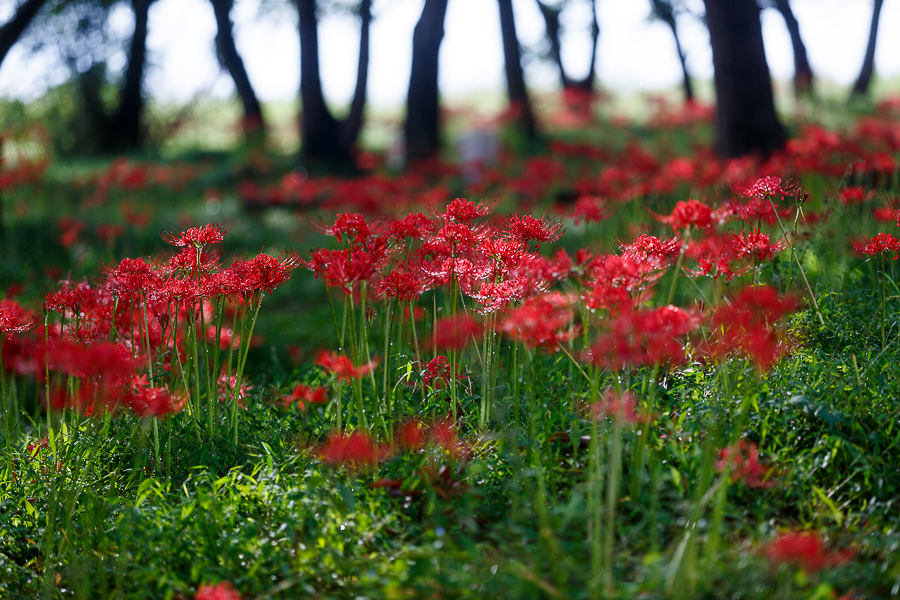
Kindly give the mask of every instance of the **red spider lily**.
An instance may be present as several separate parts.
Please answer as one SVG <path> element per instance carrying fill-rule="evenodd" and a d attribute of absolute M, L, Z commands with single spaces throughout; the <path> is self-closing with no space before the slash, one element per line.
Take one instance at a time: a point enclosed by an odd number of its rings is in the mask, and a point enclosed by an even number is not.
<path fill-rule="evenodd" d="M 470 290 L 465 291 L 468 295 L 483 305 L 478 311 L 483 314 L 494 313 L 505 309 L 511 304 L 534 295 L 541 295 L 548 292 L 549 286 L 545 283 L 535 283 L 524 277 L 514 276 L 497 283 L 483 283 L 477 292 Z"/>
<path fill-rule="evenodd" d="M 620 395 L 612 389 L 608 389 L 601 399 L 589 406 L 590 413 L 594 419 L 601 419 L 607 417 L 619 420 L 630 425 L 639 424 L 649 419 L 643 415 L 638 411 L 639 403 L 636 396 L 632 392 L 627 391 Z"/>
<path fill-rule="evenodd" d="M 424 447 L 426 440 L 426 430 L 424 424 L 416 420 L 408 421 L 400 425 L 397 432 L 396 439 L 398 447 L 404 450 L 414 452 Z"/>
<path fill-rule="evenodd" d="M 459 439 L 457 428 L 452 423 L 449 419 L 443 419 L 432 426 L 429 431 L 429 436 L 432 442 L 444 450 L 454 458 L 467 458 L 471 453 L 471 449 L 464 442 Z"/>
<path fill-rule="evenodd" d="M 121 299 L 133 299 L 140 298 L 152 290 L 158 290 L 162 283 L 162 279 L 154 266 L 145 262 L 143 258 L 133 259 L 124 259 L 115 267 L 108 267 L 104 269 L 105 279 L 104 287 L 113 297 Z"/>
<path fill-rule="evenodd" d="M 192 277 L 196 277 L 198 272 L 202 274 L 211 272 L 218 268 L 219 262 L 219 258 L 217 254 L 201 250 L 198 255 L 197 249 L 189 248 L 185 248 L 180 252 L 170 257 L 163 266 L 162 270 L 169 275 L 182 274 Z"/>
<path fill-rule="evenodd" d="M 165 242 L 178 247 L 188 247 L 199 249 L 210 244 L 218 244 L 223 242 L 226 231 L 216 224 L 212 223 L 199 227 L 190 228 L 182 232 L 166 232 L 160 235 Z"/>
<path fill-rule="evenodd" d="M 21 333 L 30 329 L 36 325 L 36 318 L 25 311 L 15 300 L 5 299 L 0 302 L 0 333 L 5 333 L 9 339 L 15 333 Z"/>
<path fill-rule="evenodd" d="M 679 340 L 699 326 L 699 317 L 672 305 L 650 310 L 637 310 L 624 312 L 609 321 L 608 330 L 598 336 L 597 341 L 590 350 L 589 359 L 594 365 L 604 368 L 619 370 L 630 367 L 657 365 L 674 365 L 684 361 L 684 346 Z"/>
<path fill-rule="evenodd" d="M 435 228 L 435 222 L 420 212 L 416 212 L 408 215 L 402 219 L 393 221 L 390 226 L 389 231 L 391 237 L 398 241 L 409 238 L 419 240 L 421 240 L 433 233 Z"/>
<path fill-rule="evenodd" d="M 359 366 L 354 366 L 351 360 L 347 357 L 332 351 L 322 351 L 315 360 L 314 364 L 321 367 L 326 371 L 335 374 L 336 378 L 340 380 L 347 381 L 360 378 L 372 372 L 377 366 L 379 361 L 377 357 L 373 359 L 369 362 Z"/>
<path fill-rule="evenodd" d="M 503 218 L 501 225 L 504 234 L 508 235 L 526 247 L 534 240 L 538 248 L 541 243 L 551 243 L 560 239 L 565 230 L 562 223 L 549 221 L 546 216 L 535 218 L 529 215 L 519 216 L 517 212 L 514 216 Z"/>
<path fill-rule="evenodd" d="M 748 486 L 754 488 L 763 488 L 775 486 L 775 481 L 766 479 L 771 470 L 759 462 L 759 450 L 756 444 L 750 443 L 742 440 L 736 444 L 719 450 L 718 457 L 715 467 L 718 472 L 730 471 L 730 478 L 732 482 L 742 481 Z"/>
<path fill-rule="evenodd" d="M 59 218 L 58 222 L 60 229 L 60 245 L 66 248 L 73 246 L 78 239 L 78 237 L 85 227 L 84 222 L 79 220 L 67 217 Z"/>
<path fill-rule="evenodd" d="M 790 214 L 790 208 L 781 208 L 774 204 L 773 200 L 757 197 L 751 197 L 746 202 L 734 201 L 727 204 L 727 209 L 733 217 L 739 220 L 750 222 L 754 222 L 761 221 L 770 225 L 781 219 L 787 218 Z"/>
<path fill-rule="evenodd" d="M 457 198 L 448 204 L 444 212 L 436 214 L 437 217 L 442 218 L 448 223 L 452 221 L 469 225 L 473 219 L 486 216 L 492 212 L 493 208 L 493 204 L 484 202 L 478 203 L 474 203 L 465 199 Z"/>
<path fill-rule="evenodd" d="M 606 281 L 597 281 L 594 285 L 592 289 L 584 294 L 582 299 L 586 307 L 592 310 L 599 310 L 603 309 L 616 310 L 631 300 L 628 290 L 624 287 L 614 285 L 610 282 Z"/>
<path fill-rule="evenodd" d="M 378 445 L 366 432 L 355 431 L 349 434 L 338 432 L 333 432 L 322 446 L 318 449 L 317 453 L 322 463 L 333 466 L 347 466 L 353 469 L 374 466 L 389 456 L 390 452 L 388 448 Z"/>
<path fill-rule="evenodd" d="M 480 241 L 478 252 L 493 260 L 493 271 L 490 277 L 495 278 L 507 275 L 514 269 L 521 265 L 523 260 L 527 255 L 525 242 L 516 238 L 507 238 L 496 236 L 490 236 Z"/>
<path fill-rule="evenodd" d="M 327 286 L 337 287 L 347 294 L 351 294 L 355 285 L 363 281 L 370 281 L 387 261 L 386 247 L 380 245 L 374 248 L 349 250 L 335 250 L 321 249 L 314 251 L 309 260 L 301 263 L 308 269 L 313 271 L 316 278 L 324 278 Z"/>
<path fill-rule="evenodd" d="M 744 198 L 758 198 L 775 197 L 782 198 L 788 196 L 795 196 L 803 192 L 799 182 L 795 181 L 782 181 L 781 178 L 769 176 L 757 179 L 754 183 L 740 182 L 732 184 L 733 191 Z"/>
<path fill-rule="evenodd" d="M 262 253 L 248 261 L 235 261 L 243 264 L 237 269 L 243 277 L 244 289 L 272 294 L 273 290 L 289 280 L 294 270 L 302 263 L 299 256 L 292 252 L 285 252 L 276 257 Z M 232 269 L 236 268 L 233 264 Z"/>
<path fill-rule="evenodd" d="M 826 550 L 820 535 L 815 532 L 795 532 L 790 531 L 781 533 L 765 547 L 764 552 L 769 561 L 776 564 L 791 563 L 797 565 L 810 575 L 826 567 L 838 566 L 851 560 L 854 554 L 852 551 L 845 551 L 830 552 Z"/>
<path fill-rule="evenodd" d="M 674 263 L 683 248 L 682 240 L 675 238 L 663 240 L 651 235 L 642 235 L 629 244 L 620 244 L 622 264 L 624 267 L 626 261 L 631 261 L 629 267 L 635 268 L 639 276 L 633 283 L 641 285 L 654 281 L 660 277 L 665 269 Z"/>
<path fill-rule="evenodd" d="M 710 235 L 689 243 L 685 251 L 686 256 L 695 260 L 697 264 L 697 268 L 687 271 L 687 275 L 691 277 L 710 276 L 717 278 L 724 275 L 727 281 L 748 271 L 751 266 L 747 265 L 741 266 L 737 264 L 741 257 L 741 249 L 739 244 L 735 243 L 733 233 L 723 235 Z"/>
<path fill-rule="evenodd" d="M 597 223 L 610 217 L 611 213 L 608 211 L 607 202 L 599 198 L 591 196 L 580 196 L 576 201 L 573 211 L 574 224 L 578 225 L 583 221 L 586 223 Z"/>
<path fill-rule="evenodd" d="M 237 401 L 239 407 L 246 408 L 246 401 L 253 388 L 243 380 L 239 382 L 236 375 L 229 375 L 224 371 L 217 380 L 219 397 L 221 401 L 232 399 Z"/>
<path fill-rule="evenodd" d="M 873 198 L 877 193 L 873 190 L 867 190 L 860 186 L 851 186 L 841 189 L 837 199 L 845 206 L 852 206 L 861 204 Z"/>
<path fill-rule="evenodd" d="M 786 240 L 781 240 L 773 244 L 768 235 L 760 232 L 758 229 L 753 229 L 745 238 L 743 230 L 740 234 L 733 234 L 732 240 L 738 252 L 738 257 L 751 257 L 756 261 L 761 262 L 772 259 L 775 253 L 779 252 L 787 247 Z"/>
<path fill-rule="evenodd" d="M 336 216 L 334 224 L 330 226 L 319 224 L 313 224 L 313 228 L 328 236 L 335 237 L 339 243 L 343 243 L 345 238 L 348 238 L 348 243 L 355 246 L 360 244 L 369 238 L 373 231 L 363 215 L 351 213 L 343 213 Z M 375 228 L 379 228 L 379 224 L 373 224 Z"/>
<path fill-rule="evenodd" d="M 864 239 L 856 240 L 851 240 L 854 250 L 858 253 L 873 256 L 876 254 L 881 254 L 890 252 L 894 253 L 894 260 L 896 260 L 900 254 L 900 240 L 891 234 L 884 233 L 880 233 L 869 240 Z"/>
<path fill-rule="evenodd" d="M 68 341 L 52 339 L 38 348 L 40 359 L 49 369 L 77 377 L 102 379 L 105 385 L 113 385 L 132 376 L 143 362 L 132 356 L 132 350 L 120 343 L 107 343 L 79 344 Z"/>
<path fill-rule="evenodd" d="M 578 333 L 578 329 L 572 326 L 574 311 L 574 302 L 572 298 L 559 292 L 552 292 L 541 296 L 530 298 L 509 313 L 500 326 L 500 330 L 516 341 L 522 342 L 528 347 L 552 350 L 559 344 L 573 339 Z"/>
<path fill-rule="evenodd" d="M 304 409 L 307 403 L 314 404 L 327 402 L 328 388 L 320 387 L 313 388 L 307 385 L 301 384 L 297 384 L 290 395 L 283 395 L 281 398 L 283 405 L 286 409 L 295 403 L 300 411 Z"/>
<path fill-rule="evenodd" d="M 186 404 L 187 396 L 175 394 L 166 388 L 161 387 L 136 386 L 130 393 L 123 395 L 122 402 L 130 408 L 138 417 L 146 417 L 151 416 L 160 417 L 181 412 Z"/>
<path fill-rule="evenodd" d="M 92 288 L 85 282 L 75 283 L 68 281 L 64 281 L 57 292 L 49 292 L 44 296 L 43 309 L 45 313 L 57 312 L 69 318 L 80 318 L 106 304 L 103 292 Z"/>
<path fill-rule="evenodd" d="M 775 289 L 769 286 L 754 286 L 743 289 L 730 304 L 726 304 L 717 308 L 711 318 L 712 332 L 711 339 L 704 344 L 700 344 L 703 353 L 714 358 L 722 358 L 733 352 L 737 353 L 747 358 L 763 371 L 768 370 L 788 351 L 789 345 L 774 328 L 775 324 L 797 308 L 797 301 L 791 297 L 781 297 Z"/>
<path fill-rule="evenodd" d="M 441 355 L 436 357 L 427 363 L 421 373 L 422 385 L 435 389 L 445 388 L 448 384 L 451 378 L 451 367 L 449 359 L 445 356 Z M 464 373 L 457 373 L 456 377 L 458 381 L 464 381 L 469 377 Z"/>
<path fill-rule="evenodd" d="M 677 231 L 691 227 L 705 229 L 723 223 L 729 212 L 727 208 L 714 210 L 696 199 L 691 199 L 677 202 L 670 215 L 662 216 L 651 213 L 657 220 L 667 224 Z"/>
<path fill-rule="evenodd" d="M 240 595 L 233 586 L 233 585 L 227 582 L 223 582 L 215 585 L 201 585 L 197 591 L 194 600 L 240 600 Z"/>
<path fill-rule="evenodd" d="M 374 288 L 376 294 L 390 298 L 395 298 L 402 302 L 411 302 L 417 300 L 422 293 L 426 291 L 427 280 L 423 280 L 421 270 L 405 265 L 392 270 L 378 281 Z"/>
<path fill-rule="evenodd" d="M 427 345 L 438 349 L 460 350 L 473 341 L 477 341 L 485 328 L 482 323 L 465 314 L 460 314 L 440 319 L 434 324 L 433 334 Z"/>

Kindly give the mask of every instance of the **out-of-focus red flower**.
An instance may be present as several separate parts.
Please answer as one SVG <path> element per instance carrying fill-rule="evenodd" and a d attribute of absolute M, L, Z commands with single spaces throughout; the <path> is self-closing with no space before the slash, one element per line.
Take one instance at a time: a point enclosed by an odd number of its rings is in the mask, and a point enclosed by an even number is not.
<path fill-rule="evenodd" d="M 759 461 L 759 450 L 756 444 L 750 443 L 742 440 L 736 444 L 719 450 L 718 457 L 715 467 L 718 472 L 730 471 L 732 482 L 741 481 L 751 488 L 765 488 L 775 485 L 774 480 L 766 480 L 770 470 Z"/>
<path fill-rule="evenodd" d="M 240 600 L 240 595 L 230 582 L 224 582 L 214 585 L 201 585 L 198 589 L 194 600 Z"/>
<path fill-rule="evenodd" d="M 389 456 L 389 449 L 379 446 L 367 433 L 360 431 L 356 431 L 349 433 L 333 432 L 322 446 L 318 449 L 318 456 L 323 463 L 334 466 L 344 466 L 355 468 L 372 467 Z"/>
<path fill-rule="evenodd" d="M 600 198 L 592 196 L 583 195 L 577 199 L 573 210 L 573 215 L 574 223 L 577 225 L 583 221 L 586 223 L 597 223 L 610 217 L 612 213 L 608 209 L 607 202 Z"/>
<path fill-rule="evenodd" d="M 360 378 L 367 375 L 377 367 L 378 363 L 378 358 L 376 357 L 369 362 L 359 366 L 354 366 L 351 360 L 347 357 L 332 351 L 322 351 L 315 360 L 315 364 L 321 367 L 326 371 L 334 373 L 337 379 L 347 381 Z"/>
<path fill-rule="evenodd" d="M 638 424 L 645 421 L 648 417 L 642 414 L 638 411 L 639 403 L 636 396 L 628 390 L 621 395 L 609 388 L 597 402 L 592 404 L 589 408 L 591 415 L 596 419 L 601 419 L 607 417 L 619 420 L 628 424 Z"/>
<path fill-rule="evenodd" d="M 426 440 L 426 428 L 418 419 L 401 424 L 397 432 L 396 439 L 398 446 L 402 449 L 408 451 L 415 451 L 424 447 Z"/>
<path fill-rule="evenodd" d="M 434 323 L 434 332 L 427 344 L 438 349 L 445 349 L 460 350 L 470 343 L 478 340 L 483 331 L 484 327 L 482 323 L 465 314 L 460 314 L 440 319 Z"/>
<path fill-rule="evenodd" d="M 677 202 L 670 215 L 664 216 L 654 214 L 655 219 L 667 224 L 677 231 L 690 227 L 706 229 L 723 222 L 729 212 L 727 208 L 714 210 L 705 204 L 695 199 Z"/>
<path fill-rule="evenodd" d="M 765 555 L 772 562 L 777 564 L 786 563 L 792 563 L 797 565 L 807 573 L 814 573 L 826 567 L 832 567 L 840 565 L 852 559 L 854 553 L 848 550 L 833 552 L 827 551 L 819 534 L 815 532 L 795 532 L 790 531 L 782 533 L 765 547 Z"/>
<path fill-rule="evenodd" d="M 553 292 L 528 299 L 511 311 L 499 328 L 511 338 L 533 348 L 552 350 L 559 344 L 570 340 L 578 334 L 578 329 L 573 326 L 574 303 L 572 298 L 559 292 Z"/>
<path fill-rule="evenodd" d="M 318 387 L 314 388 L 304 384 L 297 384 L 294 388 L 291 394 L 281 396 L 282 402 L 285 408 L 289 408 L 292 404 L 296 403 L 299 410 L 303 410 L 307 403 L 315 404 L 316 403 L 323 403 L 327 401 L 327 388 L 323 387 Z"/>
<path fill-rule="evenodd" d="M 699 326 L 700 321 L 699 317 L 672 305 L 650 310 L 624 311 L 608 321 L 608 329 L 599 335 L 589 354 L 589 361 L 600 367 L 618 370 L 630 367 L 655 365 L 674 365 L 683 361 L 685 357 L 682 339 Z"/>

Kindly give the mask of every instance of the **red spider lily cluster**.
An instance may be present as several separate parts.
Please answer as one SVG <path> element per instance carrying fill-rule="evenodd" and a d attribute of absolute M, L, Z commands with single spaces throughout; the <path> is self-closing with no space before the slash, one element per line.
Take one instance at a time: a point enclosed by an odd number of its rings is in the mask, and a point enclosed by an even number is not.
<path fill-rule="evenodd" d="M 235 259 L 229 267 L 205 247 L 222 242 L 224 230 L 213 224 L 163 236 L 169 242 L 184 249 L 175 255 L 124 260 L 103 270 L 97 283 L 63 281 L 58 288 L 44 295 L 45 323 L 33 338 L 20 336 L 3 347 L 4 366 L 17 373 L 32 376 L 47 387 L 48 407 L 59 410 L 71 408 L 87 414 L 102 414 L 123 405 L 140 417 L 163 416 L 190 407 L 193 415 L 199 419 L 201 395 L 210 403 L 222 400 L 242 404 L 247 390 L 242 381 L 244 360 L 252 340 L 252 331 L 262 298 L 287 280 L 300 261 L 292 254 L 273 256 L 262 254 L 250 259 Z M 36 321 L 11 300 L 0 302 L 0 329 L 8 334 L 31 328 Z"/>
<path fill-rule="evenodd" d="M 240 595 L 231 583 L 225 582 L 212 585 L 200 585 L 193 600 L 240 600 Z"/>

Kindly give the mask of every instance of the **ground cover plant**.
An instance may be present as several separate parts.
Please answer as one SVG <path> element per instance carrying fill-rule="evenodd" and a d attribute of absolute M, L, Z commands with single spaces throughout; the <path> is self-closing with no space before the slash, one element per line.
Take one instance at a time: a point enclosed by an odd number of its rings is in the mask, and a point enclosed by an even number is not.
<path fill-rule="evenodd" d="M 132 161 L 85 165 L 55 164 L 32 150 L 2 173 L 5 299 L 0 302 L 3 420 L 0 465 L 0 596 L 14 598 L 777 598 L 890 598 L 900 594 L 898 375 L 898 305 L 900 103 L 888 102 L 836 129 L 799 121 L 787 151 L 763 160 L 717 161 L 710 152 L 709 110 L 663 111 L 650 124 L 596 123 L 501 157 L 496 165 L 424 164 L 403 175 L 390 175 L 373 155 L 362 156 L 357 178 L 317 177 L 261 155 L 167 163 Z"/>

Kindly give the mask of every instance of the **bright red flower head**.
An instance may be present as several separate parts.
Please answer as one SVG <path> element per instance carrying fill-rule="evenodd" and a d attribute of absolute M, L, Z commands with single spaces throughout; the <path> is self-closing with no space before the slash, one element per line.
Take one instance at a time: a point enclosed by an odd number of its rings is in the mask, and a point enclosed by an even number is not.
<path fill-rule="evenodd" d="M 574 302 L 570 297 L 558 292 L 552 292 L 545 295 L 529 298 L 521 305 L 512 309 L 499 328 L 511 338 L 533 348 L 542 348 L 546 350 L 552 350 L 559 344 L 570 340 L 577 335 L 578 331 L 572 324 L 574 312 Z"/>
<path fill-rule="evenodd" d="M 377 367 L 378 363 L 377 357 L 368 363 L 358 366 L 354 366 L 351 360 L 347 357 L 332 351 L 322 351 L 315 361 L 316 365 L 321 367 L 326 371 L 334 373 L 337 379 L 347 381 L 360 378 L 367 375 Z"/>
<path fill-rule="evenodd" d="M 304 384 L 297 384 L 290 395 L 284 395 L 281 397 L 283 405 L 286 409 L 295 403 L 300 411 L 304 409 L 307 403 L 314 404 L 327 402 L 328 396 L 328 390 L 324 387 L 319 387 L 313 388 Z"/>
<path fill-rule="evenodd" d="M 225 230 L 220 228 L 217 224 L 212 223 L 199 227 L 194 227 L 182 232 L 166 232 L 160 235 L 164 241 L 172 245 L 179 247 L 186 247 L 201 248 L 210 244 L 221 244 L 224 238 Z"/>
<path fill-rule="evenodd" d="M 731 471 L 731 482 L 743 481 L 747 486 L 754 488 L 763 488 L 775 485 L 774 480 L 766 480 L 771 469 L 759 462 L 759 450 L 756 444 L 750 443 L 742 440 L 736 444 L 718 451 L 718 460 L 714 466 L 718 472 Z"/>
<path fill-rule="evenodd" d="M 198 589 L 196 594 L 194 600 L 240 600 L 240 595 L 230 583 L 225 582 L 214 585 L 201 585 Z"/>
<path fill-rule="evenodd" d="M 36 323 L 36 318 L 28 314 L 15 300 L 5 299 L 0 302 L 0 333 L 4 333 L 11 337 L 13 333 L 21 333 L 33 327 Z"/>

